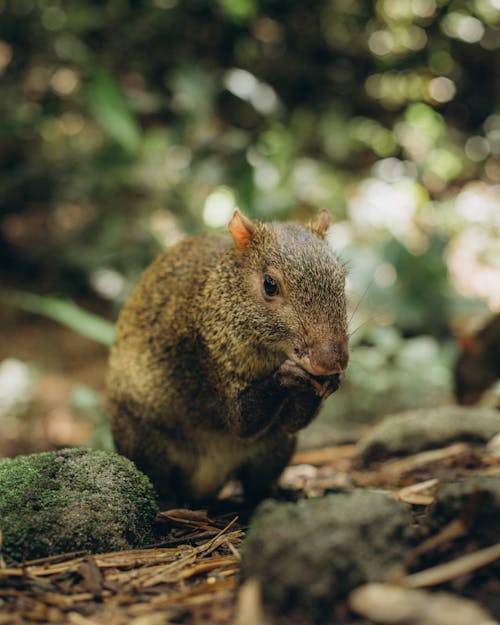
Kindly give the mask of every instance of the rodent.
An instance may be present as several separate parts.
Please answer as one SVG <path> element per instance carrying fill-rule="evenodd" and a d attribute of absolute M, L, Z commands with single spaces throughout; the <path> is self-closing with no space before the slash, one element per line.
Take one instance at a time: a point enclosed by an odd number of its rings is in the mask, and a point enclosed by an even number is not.
<path fill-rule="evenodd" d="M 118 451 L 133 460 L 152 480 L 161 496 L 182 501 L 211 500 L 232 476 L 241 480 L 246 500 L 255 502 L 268 495 L 294 451 L 297 432 L 315 417 L 323 400 L 337 389 L 349 359 L 344 267 L 325 239 L 330 220 L 328 211 L 323 210 L 309 227 L 293 223 L 264 223 L 251 220 L 236 210 L 228 225 L 230 235 L 212 234 L 190 236 L 166 250 L 146 269 L 120 314 L 110 355 L 107 391 L 113 437 Z"/>
<path fill-rule="evenodd" d="M 454 368 L 455 395 L 459 404 L 470 405 L 477 403 L 481 398 L 482 394 L 500 378 L 500 312 L 490 318 L 476 333 L 470 336 L 463 336 L 459 338 L 460 352 Z"/>

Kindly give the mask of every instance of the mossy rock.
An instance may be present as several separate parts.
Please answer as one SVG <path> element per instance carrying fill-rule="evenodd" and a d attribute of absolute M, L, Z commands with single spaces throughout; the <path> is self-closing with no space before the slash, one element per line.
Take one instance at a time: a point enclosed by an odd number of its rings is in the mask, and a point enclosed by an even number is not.
<path fill-rule="evenodd" d="M 370 581 L 382 581 L 393 567 L 401 563 L 407 551 L 416 541 L 416 531 L 408 506 L 378 491 L 356 491 L 352 493 L 331 494 L 317 499 L 300 501 L 296 504 L 266 502 L 261 505 L 252 519 L 242 552 L 242 579 L 255 578 L 260 582 L 264 604 L 273 621 L 280 615 L 278 622 L 304 622 L 315 624 L 332 623 L 336 602 L 345 599 L 353 588 Z"/>
<path fill-rule="evenodd" d="M 95 553 L 143 546 L 152 540 L 152 523 L 158 511 L 155 492 L 148 478 L 138 470 L 131 461 L 115 453 L 77 449 L 66 449 L 61 451 L 36 454 L 0 460 L 0 527 L 3 537 L 2 552 L 7 561 L 19 561 L 73 551 L 84 550 Z"/>
<path fill-rule="evenodd" d="M 486 443 L 500 431 L 500 412 L 492 409 L 475 407 L 451 406 L 443 406 L 431 409 L 418 409 L 388 416 L 358 442 L 358 458 L 362 464 L 367 465 L 374 461 L 382 460 L 395 456 L 402 456 L 440 447 L 459 441 L 478 443 Z"/>

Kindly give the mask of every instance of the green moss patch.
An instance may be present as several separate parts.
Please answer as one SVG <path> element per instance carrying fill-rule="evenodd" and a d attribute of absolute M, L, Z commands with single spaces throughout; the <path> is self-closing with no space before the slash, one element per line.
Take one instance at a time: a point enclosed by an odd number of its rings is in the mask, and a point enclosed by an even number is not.
<path fill-rule="evenodd" d="M 145 545 L 152 540 L 152 524 L 158 510 L 155 492 L 148 478 L 139 471 L 131 461 L 114 453 L 76 449 L 66 449 L 56 452 L 49 452 L 0 460 L 0 526 L 3 536 L 2 552 L 7 561 L 18 561 L 78 550 L 93 552 L 127 549 Z"/>

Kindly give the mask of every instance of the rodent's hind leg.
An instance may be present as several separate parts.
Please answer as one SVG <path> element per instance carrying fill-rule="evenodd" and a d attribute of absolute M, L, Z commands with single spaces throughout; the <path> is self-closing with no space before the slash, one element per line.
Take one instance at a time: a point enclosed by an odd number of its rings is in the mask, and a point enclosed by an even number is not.
<path fill-rule="evenodd" d="M 267 445 L 262 446 L 258 452 L 250 458 L 239 468 L 237 476 L 241 481 L 243 487 L 245 502 L 250 505 L 255 505 L 265 498 L 271 495 L 282 472 L 288 463 L 296 447 L 296 437 L 280 432 L 274 435 Z"/>
<path fill-rule="evenodd" d="M 111 427 L 117 452 L 131 459 L 136 465 L 138 469 L 147 475 L 153 484 L 160 500 L 164 502 L 181 503 L 190 496 L 189 474 L 194 462 L 194 452 L 174 426 L 167 428 L 159 417 L 142 404 L 128 397 L 109 401 L 111 417 Z"/>
<path fill-rule="evenodd" d="M 215 499 L 224 482 L 222 476 L 209 471 L 201 471 L 184 466 L 164 462 L 159 466 L 148 466 L 143 469 L 151 479 L 161 500 L 181 506 L 202 505 Z"/>

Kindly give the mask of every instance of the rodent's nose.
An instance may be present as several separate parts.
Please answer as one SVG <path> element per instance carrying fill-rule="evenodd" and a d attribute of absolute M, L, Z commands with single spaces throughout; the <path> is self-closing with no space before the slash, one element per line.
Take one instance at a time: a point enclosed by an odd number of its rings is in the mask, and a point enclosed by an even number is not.
<path fill-rule="evenodd" d="M 349 357 L 347 342 L 345 339 L 337 339 L 333 341 L 322 341 L 312 346 L 309 351 L 310 374 L 320 376 L 329 376 L 342 373 L 346 368 L 348 363 Z"/>

